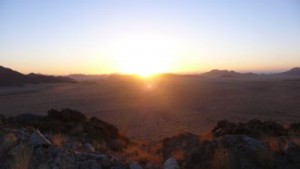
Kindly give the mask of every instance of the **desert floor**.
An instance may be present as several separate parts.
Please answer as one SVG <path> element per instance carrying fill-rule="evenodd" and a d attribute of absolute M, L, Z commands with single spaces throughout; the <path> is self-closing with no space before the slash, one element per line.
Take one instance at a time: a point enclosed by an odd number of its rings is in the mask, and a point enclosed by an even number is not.
<path fill-rule="evenodd" d="M 132 138 L 156 140 L 184 131 L 188 131 L 196 133 L 202 133 L 213 127 L 217 121 L 225 119 L 237 122 L 249 120 L 254 118 L 264 120 L 273 120 L 281 123 L 287 125 L 292 122 L 300 122 L 300 80 L 291 78 L 249 77 L 251 78 L 209 78 L 189 76 L 183 76 L 179 77 L 167 77 L 150 80 L 143 80 L 132 78 L 103 79 L 96 82 L 81 82 L 76 84 L 42 85 L 29 85 L 22 87 L 0 87 L 0 114 L 11 116 L 23 113 L 27 113 L 46 114 L 49 109 L 53 108 L 57 109 L 66 108 L 76 109 L 84 113 L 88 116 L 96 116 L 115 125 L 125 134 Z"/>

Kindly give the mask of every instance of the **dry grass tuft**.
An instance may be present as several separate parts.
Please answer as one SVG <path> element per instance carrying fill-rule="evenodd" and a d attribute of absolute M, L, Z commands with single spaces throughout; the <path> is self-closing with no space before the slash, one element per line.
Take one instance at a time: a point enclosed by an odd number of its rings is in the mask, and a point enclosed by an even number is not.
<path fill-rule="evenodd" d="M 106 144 L 103 140 L 94 140 L 93 139 L 92 144 L 94 147 L 96 151 L 103 152 L 108 152 L 109 150 L 109 149 Z"/>
<path fill-rule="evenodd" d="M 16 156 L 15 154 L 14 162 L 15 162 L 12 168 L 13 169 L 29 169 L 30 162 L 31 160 L 32 152 L 28 146 L 24 144 L 21 144 L 20 147 L 19 152 L 18 150 Z"/>
<path fill-rule="evenodd" d="M 159 151 L 158 149 L 162 146 L 157 144 L 148 147 L 144 144 L 140 143 L 138 144 L 134 144 L 130 145 L 124 150 L 123 154 L 123 158 L 127 160 L 128 162 L 132 161 L 136 161 L 141 164 L 145 165 L 148 164 L 161 165 L 163 160 L 162 161 L 162 156 L 157 152 Z"/>
<path fill-rule="evenodd" d="M 227 150 L 223 148 L 219 148 L 215 150 L 212 161 L 211 162 L 212 169 L 230 169 L 230 158 L 229 154 Z"/>

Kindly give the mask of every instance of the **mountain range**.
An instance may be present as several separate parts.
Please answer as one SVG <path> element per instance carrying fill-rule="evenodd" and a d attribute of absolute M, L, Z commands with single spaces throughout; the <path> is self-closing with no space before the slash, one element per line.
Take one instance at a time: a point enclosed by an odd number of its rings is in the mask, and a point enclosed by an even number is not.
<path fill-rule="evenodd" d="M 66 77 L 62 76 L 54 76 L 39 74 L 32 73 L 28 74 L 23 74 L 19 72 L 6 67 L 0 66 L 0 86 L 21 86 L 25 84 L 29 84 L 50 83 L 74 83 L 78 80 L 79 81 L 85 80 L 83 81 L 92 80 L 97 80 L 102 79 L 106 77 L 109 77 L 109 75 L 86 75 L 82 74 L 78 75 L 71 75 Z M 221 70 L 215 69 L 208 72 L 199 75 L 201 75 L 205 77 L 219 77 L 223 78 L 238 77 L 251 77 L 261 75 L 261 74 L 249 73 L 242 73 L 230 70 Z M 264 75 L 269 76 L 300 77 L 300 67 L 296 67 L 287 71 L 279 73 L 271 74 L 263 74 Z"/>
<path fill-rule="evenodd" d="M 57 76 L 52 76 L 39 74 L 31 73 L 26 75 L 6 67 L 0 66 L 0 86 L 21 86 L 25 84 L 30 84 L 49 83 L 75 83 L 76 81 L 72 79 L 67 77 Z"/>

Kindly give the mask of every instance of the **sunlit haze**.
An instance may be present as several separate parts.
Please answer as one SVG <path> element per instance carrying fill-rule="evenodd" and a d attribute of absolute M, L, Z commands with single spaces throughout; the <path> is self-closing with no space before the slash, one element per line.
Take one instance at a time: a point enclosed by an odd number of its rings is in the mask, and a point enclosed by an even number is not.
<path fill-rule="evenodd" d="M 241 71 L 268 72 L 285 70 L 300 65 L 300 2 L 296 0 L 186 0 L 143 0 L 129 1 L 107 0 L 81 1 L 49 0 L 45 1 L 35 0 L 1 0 L 0 5 L 0 65 L 12 68 L 24 73 L 36 72 L 40 73 L 61 75 L 77 73 L 92 74 L 108 74 L 113 73 L 136 74 L 147 76 L 157 73 L 199 73 L 215 69 L 227 69 Z"/>

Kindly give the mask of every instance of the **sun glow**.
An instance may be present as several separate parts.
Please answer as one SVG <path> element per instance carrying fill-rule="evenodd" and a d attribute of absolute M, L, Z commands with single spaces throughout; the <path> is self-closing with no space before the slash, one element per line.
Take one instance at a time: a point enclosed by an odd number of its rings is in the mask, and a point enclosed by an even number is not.
<path fill-rule="evenodd" d="M 175 54 L 173 46 L 171 39 L 168 39 L 162 36 L 151 34 L 140 34 L 136 33 L 136 34 L 129 36 L 124 37 L 117 40 L 113 42 L 111 51 L 116 64 L 121 73 L 136 74 L 141 76 L 146 77 L 159 73 L 162 73 L 170 71 Z"/>

